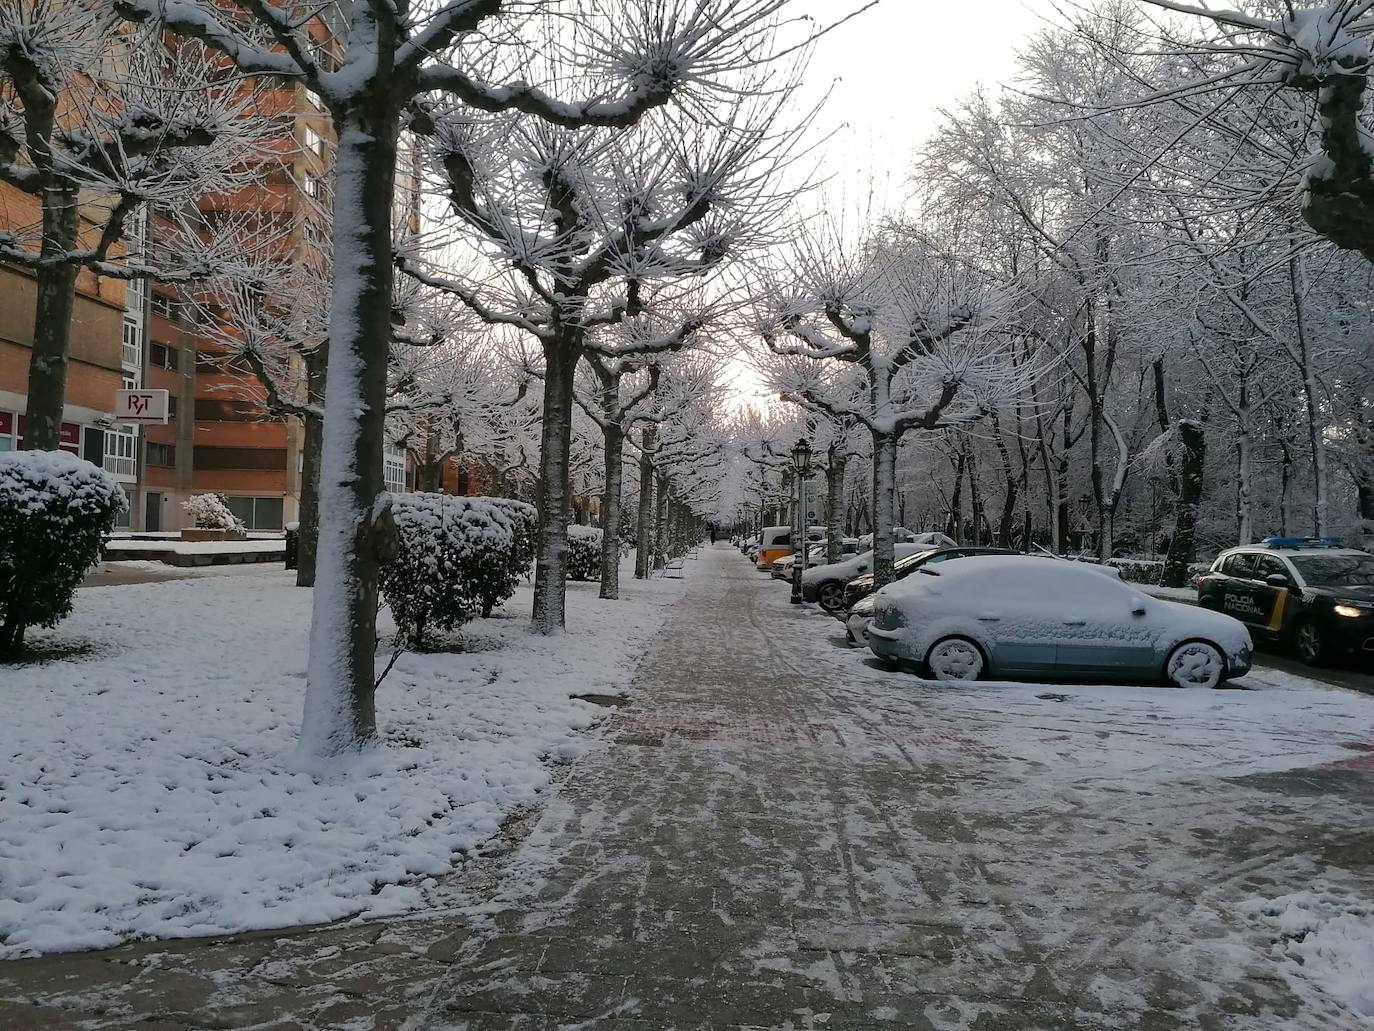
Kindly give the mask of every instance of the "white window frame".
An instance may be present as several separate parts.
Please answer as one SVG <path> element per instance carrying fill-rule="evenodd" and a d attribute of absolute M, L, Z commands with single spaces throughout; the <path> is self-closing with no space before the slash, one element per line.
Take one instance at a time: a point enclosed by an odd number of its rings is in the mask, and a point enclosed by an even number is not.
<path fill-rule="evenodd" d="M 325 140 L 311 125 L 305 125 L 303 129 L 304 142 L 305 148 L 320 157 L 324 157 L 325 151 Z"/>
<path fill-rule="evenodd" d="M 384 471 L 384 484 L 387 491 L 394 493 L 404 493 L 406 489 L 406 458 L 403 452 L 388 450 L 383 455 Z"/>
<path fill-rule="evenodd" d="M 121 362 L 126 370 L 132 369 L 136 370 L 141 368 L 142 360 L 143 331 L 142 320 L 126 314 L 122 320 L 121 355 Z M 135 382 L 131 387 L 137 387 Z"/>

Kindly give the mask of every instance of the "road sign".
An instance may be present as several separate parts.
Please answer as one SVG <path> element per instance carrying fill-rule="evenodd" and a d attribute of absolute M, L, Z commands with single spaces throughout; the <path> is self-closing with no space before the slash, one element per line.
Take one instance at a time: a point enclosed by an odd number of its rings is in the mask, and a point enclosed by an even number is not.
<path fill-rule="evenodd" d="M 804 505 L 807 525 L 816 525 L 822 520 L 822 484 L 815 478 L 805 480 L 805 501 Z"/>
<path fill-rule="evenodd" d="M 113 421 L 117 423 L 164 424 L 168 423 L 169 401 L 169 391 L 165 389 L 122 389 L 116 391 Z"/>

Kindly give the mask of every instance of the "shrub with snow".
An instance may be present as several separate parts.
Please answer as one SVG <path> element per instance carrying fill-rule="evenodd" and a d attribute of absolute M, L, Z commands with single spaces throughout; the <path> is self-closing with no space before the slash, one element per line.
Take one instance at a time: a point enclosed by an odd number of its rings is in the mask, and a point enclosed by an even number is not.
<path fill-rule="evenodd" d="M 432 645 L 434 631 L 452 631 L 477 614 L 489 614 L 494 606 L 510 597 L 521 577 L 527 572 L 532 551 L 533 509 L 514 501 L 421 493 L 400 493 L 390 495 L 398 536 L 398 557 L 382 567 L 380 587 L 397 627 L 399 644 L 424 650 Z"/>
<path fill-rule="evenodd" d="M 569 579 L 584 581 L 600 581 L 603 530 L 597 528 L 579 525 L 571 525 L 568 530 L 568 561 L 567 566 Z"/>
<path fill-rule="evenodd" d="M 70 613 L 76 589 L 85 573 L 99 561 L 116 517 L 127 505 L 123 490 L 107 473 L 92 464 L 63 452 L 18 451 L 0 454 L 0 654 L 17 654 L 22 648 L 27 626 L 53 626 Z"/>
<path fill-rule="evenodd" d="M 534 506 L 514 499 L 498 498 L 483 498 L 482 500 L 503 512 L 512 523 L 513 547 L 499 575 L 495 573 L 486 581 L 481 593 L 483 617 L 490 616 L 496 605 L 510 597 L 519 581 L 528 575 L 535 554 L 538 513 Z"/>
<path fill-rule="evenodd" d="M 193 496 L 182 504 L 182 508 L 193 521 L 196 529 L 233 530 L 242 530 L 245 526 L 229 509 L 223 495 L 212 493 L 205 493 Z"/>

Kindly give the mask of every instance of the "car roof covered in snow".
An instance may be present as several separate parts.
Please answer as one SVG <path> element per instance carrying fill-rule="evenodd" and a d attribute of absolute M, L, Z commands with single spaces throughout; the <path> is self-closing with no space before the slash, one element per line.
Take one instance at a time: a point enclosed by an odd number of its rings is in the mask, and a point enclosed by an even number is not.
<path fill-rule="evenodd" d="M 1326 546 L 1294 547 L 1277 548 L 1259 544 L 1254 544 L 1231 548 L 1219 553 L 1218 560 L 1237 554 L 1253 554 L 1286 557 L 1305 556 L 1332 557 L 1368 556 L 1369 552 L 1353 548 L 1337 548 Z"/>
<path fill-rule="evenodd" d="M 938 579 L 942 586 L 957 589 L 961 583 L 997 577 L 1002 583 L 1021 582 L 1032 579 L 1045 591 L 1047 600 L 1052 600 L 1058 590 L 1080 593 L 1094 584 L 1111 583 L 1120 589 L 1136 590 L 1131 586 L 1110 575 L 1104 575 L 1104 566 L 1056 558 L 1019 555 L 974 555 L 956 561 L 924 566 L 917 574 L 889 585 L 883 589 L 889 596 L 920 592 L 930 586 L 932 577 Z"/>

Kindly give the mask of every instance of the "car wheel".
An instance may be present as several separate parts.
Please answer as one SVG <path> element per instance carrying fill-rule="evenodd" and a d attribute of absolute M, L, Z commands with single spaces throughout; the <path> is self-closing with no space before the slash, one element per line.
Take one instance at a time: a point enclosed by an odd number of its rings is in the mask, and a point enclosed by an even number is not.
<path fill-rule="evenodd" d="M 980 648 L 971 640 L 961 637 L 948 637 L 936 642 L 927 653 L 925 665 L 935 679 L 943 681 L 977 681 L 986 670 L 986 661 Z"/>
<path fill-rule="evenodd" d="M 1218 647 L 1203 641 L 1189 641 L 1175 647 L 1167 659 L 1165 670 L 1168 681 L 1178 688 L 1216 688 L 1225 678 L 1226 666 L 1224 657 Z"/>
<path fill-rule="evenodd" d="M 830 612 L 836 611 L 844 606 L 845 594 L 844 585 L 838 582 L 832 581 L 823 584 L 818 588 L 817 599 L 822 608 Z"/>
<path fill-rule="evenodd" d="M 1306 664 L 1312 666 L 1321 666 L 1326 658 L 1327 650 L 1319 626 L 1310 620 L 1304 620 L 1295 627 L 1293 634 L 1293 648 L 1298 658 Z"/>

